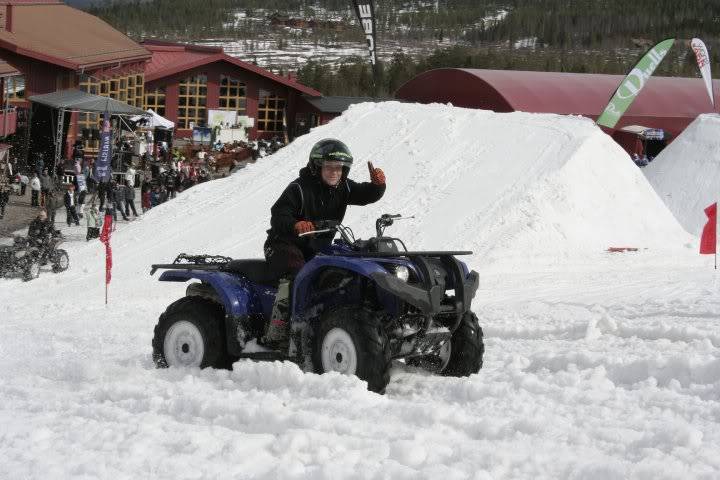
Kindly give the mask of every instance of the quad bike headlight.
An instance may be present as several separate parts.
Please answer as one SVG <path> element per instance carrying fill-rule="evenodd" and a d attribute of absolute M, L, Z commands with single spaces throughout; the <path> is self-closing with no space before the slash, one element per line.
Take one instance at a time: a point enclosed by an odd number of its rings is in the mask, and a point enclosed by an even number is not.
<path fill-rule="evenodd" d="M 410 273 L 408 268 L 402 265 L 395 265 L 397 266 L 393 266 L 391 270 L 396 277 L 404 282 L 407 282 L 409 278 Z"/>

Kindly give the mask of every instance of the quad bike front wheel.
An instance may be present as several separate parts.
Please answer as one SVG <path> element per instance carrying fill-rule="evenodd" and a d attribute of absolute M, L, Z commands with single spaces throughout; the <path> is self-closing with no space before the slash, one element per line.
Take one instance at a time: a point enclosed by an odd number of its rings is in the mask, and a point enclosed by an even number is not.
<path fill-rule="evenodd" d="M 448 376 L 463 377 L 479 372 L 482 367 L 484 351 L 483 333 L 476 315 L 470 311 L 463 315 L 462 320 L 450 339 L 441 346 L 437 355 L 426 355 L 410 358 L 405 361 L 407 365 L 421 368 L 435 374 Z"/>
<path fill-rule="evenodd" d="M 460 324 L 453 334 L 451 340 L 449 359 L 441 374 L 446 376 L 465 377 L 479 372 L 482 367 L 484 351 L 483 332 L 476 315 L 471 312 L 466 312 L 461 320 Z"/>
<path fill-rule="evenodd" d="M 383 394 L 390 378 L 389 373 L 391 361 L 389 343 L 378 316 L 367 310 L 357 307 L 345 307 L 329 311 L 322 318 L 316 335 L 313 356 L 313 363 L 317 373 L 324 373 L 333 371 L 349 375 L 354 375 L 367 382 L 369 390 Z"/>
<path fill-rule="evenodd" d="M 41 268 L 39 260 L 31 260 L 25 267 L 23 271 L 23 277 L 22 277 L 24 281 L 29 281 L 38 278 L 40 273 L 40 268 Z"/>
<path fill-rule="evenodd" d="M 170 305 L 160 317 L 154 331 L 154 337 L 152 341 L 153 351 L 153 360 L 158 368 L 176 367 L 227 368 L 231 365 L 226 351 L 223 331 L 222 314 L 220 307 L 210 302 L 194 297 L 185 297 Z"/>
<path fill-rule="evenodd" d="M 64 271 L 68 269 L 69 265 L 69 257 L 66 251 L 62 249 L 57 249 L 52 255 L 52 271 L 55 273 L 59 273 Z"/>

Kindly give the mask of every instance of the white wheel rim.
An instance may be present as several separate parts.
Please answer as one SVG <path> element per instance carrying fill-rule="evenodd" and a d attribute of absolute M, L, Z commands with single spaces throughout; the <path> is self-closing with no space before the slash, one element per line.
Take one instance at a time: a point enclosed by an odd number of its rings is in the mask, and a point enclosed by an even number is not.
<path fill-rule="evenodd" d="M 57 264 L 59 268 L 63 270 L 67 269 L 69 261 L 68 255 L 66 253 L 62 253 L 59 257 Z"/>
<path fill-rule="evenodd" d="M 204 340 L 202 334 L 196 325 L 188 321 L 180 321 L 173 324 L 166 334 L 163 346 L 163 352 L 168 366 L 197 367 L 201 365 L 204 354 Z"/>
<path fill-rule="evenodd" d="M 353 341 L 351 337 L 345 330 L 338 328 L 332 328 L 324 337 L 321 348 L 321 356 L 323 371 L 325 372 L 334 371 L 348 375 L 355 375 L 357 368 L 357 352 Z"/>

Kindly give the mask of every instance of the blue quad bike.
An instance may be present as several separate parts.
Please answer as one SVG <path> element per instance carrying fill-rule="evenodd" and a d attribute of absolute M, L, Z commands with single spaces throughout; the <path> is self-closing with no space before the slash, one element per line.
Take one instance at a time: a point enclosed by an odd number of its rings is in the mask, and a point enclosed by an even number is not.
<path fill-rule="evenodd" d="M 160 368 L 172 366 L 228 368 L 239 358 L 294 361 L 306 371 L 325 372 L 334 371 L 357 376 L 368 383 L 368 390 L 383 393 L 388 383 L 391 360 L 402 359 L 408 364 L 447 376 L 467 376 L 478 372 L 482 366 L 484 349 L 482 329 L 470 306 L 479 284 L 479 276 L 455 257 L 472 253 L 464 251 L 408 251 L 401 239 L 384 236 L 384 230 L 402 216 L 384 214 L 376 222 L 376 237 L 357 241 L 349 227 L 330 221 L 314 222 L 316 230 L 311 235 L 341 235 L 332 244 L 306 264 L 294 279 L 289 302 L 291 327 L 288 345 L 282 351 L 265 348 L 260 342 L 269 320 L 278 284 L 269 274 L 265 260 L 236 260 L 219 256 L 180 254 L 173 263 L 152 265 L 151 275 L 162 268 L 161 281 L 177 282 L 200 281 L 188 285 L 185 296 L 168 306 L 155 327 L 152 343 L 154 363 Z"/>

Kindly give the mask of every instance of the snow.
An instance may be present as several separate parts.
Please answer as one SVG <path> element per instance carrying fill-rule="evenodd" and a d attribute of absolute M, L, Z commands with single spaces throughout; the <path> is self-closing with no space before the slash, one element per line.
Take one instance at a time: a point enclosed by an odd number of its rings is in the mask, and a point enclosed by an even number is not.
<path fill-rule="evenodd" d="M 720 286 L 710 258 L 697 255 L 697 238 L 685 233 L 625 153 L 587 119 L 523 113 L 500 114 L 441 105 L 387 103 L 355 105 L 341 117 L 228 178 L 198 185 L 133 222 L 120 224 L 113 238 L 114 265 L 109 307 L 104 307 L 103 248 L 99 242 L 85 243 L 78 228 L 67 228 L 71 269 L 61 274 L 45 273 L 31 284 L 12 279 L 0 280 L 0 459 L 4 478 L 296 478 L 599 479 L 718 478 L 720 474 L 720 325 Z M 386 396 L 372 394 L 358 378 L 304 373 L 292 363 L 238 361 L 231 371 L 154 368 L 150 354 L 153 326 L 166 305 L 182 295 L 186 285 L 159 282 L 148 274 L 150 264 L 169 261 L 180 252 L 260 257 L 271 204 L 306 161 L 310 145 L 322 137 L 341 137 L 357 156 L 351 178 L 367 181 L 364 161 L 371 160 L 388 174 L 388 192 L 378 204 L 350 208 L 345 222 L 361 237 L 371 235 L 373 220 L 381 211 L 417 216 L 389 228 L 413 248 L 462 248 L 476 251 L 466 259 L 482 278 L 473 307 L 484 328 L 487 346 L 483 371 L 469 378 L 438 378 L 396 362 Z M 635 254 L 608 254 L 607 246 L 639 246 Z"/>
<path fill-rule="evenodd" d="M 683 227 L 692 234 L 699 235 L 708 219 L 703 210 L 720 199 L 720 140 L 717 135 L 720 131 L 720 114 L 703 114 L 698 117 L 643 170 L 651 184 Z"/>

